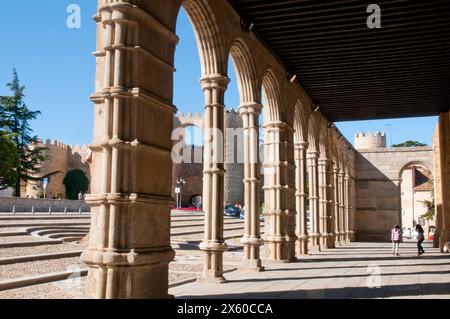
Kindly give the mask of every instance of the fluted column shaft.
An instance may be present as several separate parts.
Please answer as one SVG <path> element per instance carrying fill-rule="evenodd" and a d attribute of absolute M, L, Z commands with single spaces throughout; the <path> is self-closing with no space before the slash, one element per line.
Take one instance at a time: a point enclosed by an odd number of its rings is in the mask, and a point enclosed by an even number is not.
<path fill-rule="evenodd" d="M 337 166 L 333 166 L 333 193 L 334 223 L 335 241 L 335 245 L 338 246 L 340 245 L 340 215 L 339 182 L 339 169 Z"/>
<path fill-rule="evenodd" d="M 307 217 L 307 195 L 306 191 L 307 175 L 306 154 L 308 143 L 304 142 L 300 142 L 295 144 L 294 152 L 296 168 L 296 234 L 297 238 L 296 247 L 296 255 L 308 255 L 308 240 Z"/>
<path fill-rule="evenodd" d="M 331 161 L 328 161 L 326 169 L 327 189 L 327 217 L 326 221 L 327 225 L 327 248 L 335 248 L 335 226 L 334 222 L 335 218 L 334 212 L 333 191 L 334 193 L 333 186 L 333 173 L 332 168 L 333 166 Z"/>
<path fill-rule="evenodd" d="M 311 248 L 315 251 L 320 251 L 320 223 L 319 200 L 318 169 L 318 155 L 319 155 L 317 151 L 308 151 L 307 154 L 308 161 L 309 179 L 309 198 L 311 230 L 310 239 Z"/>
<path fill-rule="evenodd" d="M 264 179 L 265 203 L 264 211 L 265 221 L 265 230 L 264 243 L 267 260 L 281 262 L 290 262 L 295 260 L 295 242 L 296 240 L 294 222 L 295 224 L 295 190 L 294 171 L 293 146 L 293 128 L 282 122 L 271 122 L 264 125 L 266 142 L 265 147 Z"/>
<path fill-rule="evenodd" d="M 244 230 L 244 235 L 242 239 L 242 243 L 244 247 L 244 255 L 241 268 L 259 271 L 263 270 L 260 257 L 260 248 L 262 241 L 260 234 L 260 175 L 259 152 L 259 124 L 258 120 L 261 109 L 260 105 L 256 103 L 248 103 L 240 106 L 239 112 L 243 119 L 244 141 L 244 205 L 245 209 Z"/>
<path fill-rule="evenodd" d="M 321 157 L 318 161 L 319 185 L 319 212 L 320 218 L 319 227 L 320 235 L 321 233 L 320 242 L 321 248 L 328 249 L 328 236 L 329 238 L 328 231 L 327 223 L 328 217 L 328 196 L 327 191 L 328 193 L 327 173 L 326 169 L 327 167 L 328 159 Z"/>
<path fill-rule="evenodd" d="M 344 177 L 344 217 L 345 241 L 348 242 L 350 241 L 350 231 L 349 227 L 350 209 L 350 176 L 346 173 Z"/>
<path fill-rule="evenodd" d="M 218 75 L 212 75 L 208 76 L 204 76 L 200 81 L 205 97 L 204 128 L 204 138 L 205 142 L 204 151 L 203 194 L 203 208 L 205 215 L 205 228 L 203 241 L 200 245 L 200 249 L 205 253 L 204 257 L 203 276 L 199 278 L 199 281 L 213 282 L 221 283 L 226 281 L 223 275 L 223 254 L 227 247 L 223 237 L 224 181 L 224 96 L 229 80 L 227 77 Z"/>
<path fill-rule="evenodd" d="M 145 20 L 149 13 L 124 1 L 120 3 L 99 3 L 99 15 L 94 18 L 98 24 L 96 60 L 97 71 L 95 92 L 90 99 L 95 103 L 94 135 L 91 147 L 92 152 L 91 193 L 85 197 L 91 208 L 91 225 L 88 248 L 82 255 L 82 260 L 88 267 L 87 290 L 92 298 L 168 298 L 168 265 L 175 255 L 170 245 L 170 206 L 173 202 L 171 193 L 171 173 L 172 167 L 170 138 L 175 110 L 171 100 L 170 87 L 155 86 L 151 99 L 143 88 L 148 88 L 153 81 L 144 67 L 152 66 L 151 55 L 139 54 L 145 51 L 149 52 L 153 49 L 140 41 L 139 28 L 147 33 L 158 32 L 159 25 Z M 160 57 L 160 64 L 165 66 L 152 70 L 152 76 L 172 81 L 173 69 L 170 65 L 173 52 L 168 52 L 167 56 Z M 178 37 L 167 28 L 167 36 L 164 40 L 167 46 L 175 47 Z M 159 123 L 153 122 L 156 117 Z M 158 130 L 152 129 L 158 125 Z"/>
<path fill-rule="evenodd" d="M 339 238 L 341 244 L 345 244 L 345 232 L 344 201 L 344 176 L 345 174 L 343 170 L 340 170 L 338 176 L 338 181 L 339 201 L 339 233 L 340 231 Z"/>

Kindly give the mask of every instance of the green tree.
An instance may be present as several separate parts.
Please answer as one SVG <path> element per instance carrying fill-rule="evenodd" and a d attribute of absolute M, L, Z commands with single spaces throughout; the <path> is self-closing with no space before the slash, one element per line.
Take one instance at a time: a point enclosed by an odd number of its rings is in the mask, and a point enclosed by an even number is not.
<path fill-rule="evenodd" d="M 16 169 L 18 165 L 18 154 L 14 143 L 10 136 L 4 131 L 0 130 L 0 190 L 15 186 L 17 181 L 18 177 Z"/>
<path fill-rule="evenodd" d="M 78 199 L 78 195 L 80 192 L 84 194 L 88 189 L 89 181 L 85 174 L 82 170 L 72 170 L 67 173 L 63 181 L 66 191 L 66 197 L 71 200 L 75 200 Z"/>
<path fill-rule="evenodd" d="M 14 186 L 15 190 L 15 196 L 20 197 L 20 187 L 21 181 L 26 182 L 30 180 L 40 180 L 36 176 L 40 169 L 40 163 L 47 159 L 46 154 L 46 148 L 38 146 L 38 137 L 32 135 L 32 130 L 29 123 L 40 115 L 40 111 L 31 111 L 24 102 L 25 95 L 24 94 L 25 87 L 21 85 L 16 71 L 14 68 L 12 82 L 7 84 L 8 88 L 12 91 L 12 96 L 0 96 L 0 102 L 1 126 L 2 130 L 11 136 L 18 156 L 18 161 L 15 170 L 17 175 L 17 179 Z"/>
<path fill-rule="evenodd" d="M 433 190 L 431 194 L 431 198 L 432 199 L 428 200 L 421 201 L 424 206 L 426 207 L 427 211 L 426 213 L 421 216 L 422 217 L 427 221 L 434 220 L 435 216 L 435 200 L 434 187 Z M 431 179 L 429 183 L 432 185 L 434 185 L 434 183 Z"/>
<path fill-rule="evenodd" d="M 392 145 L 392 147 L 419 147 L 428 146 L 427 144 L 421 143 L 417 141 L 413 141 L 409 140 L 408 141 L 398 144 Z"/>

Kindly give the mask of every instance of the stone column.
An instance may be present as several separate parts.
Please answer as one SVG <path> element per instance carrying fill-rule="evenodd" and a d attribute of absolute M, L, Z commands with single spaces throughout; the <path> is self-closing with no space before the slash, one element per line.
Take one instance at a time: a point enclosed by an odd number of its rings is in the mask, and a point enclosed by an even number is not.
<path fill-rule="evenodd" d="M 306 151 L 308 146 L 308 142 L 295 143 L 294 153 L 296 168 L 296 237 L 297 235 L 296 252 L 297 256 L 308 254 L 308 241 L 307 218 L 307 197 L 306 188 L 307 178 Z"/>
<path fill-rule="evenodd" d="M 319 214 L 320 218 L 319 223 L 319 230 L 321 235 L 320 240 L 320 246 L 324 249 L 328 248 L 328 237 L 329 237 L 327 224 L 328 218 L 328 199 L 327 194 L 328 190 L 327 177 L 327 170 L 328 158 L 320 157 L 318 161 L 319 186 Z"/>
<path fill-rule="evenodd" d="M 350 231 L 349 227 L 350 213 L 350 177 L 347 172 L 346 174 L 345 172 L 344 179 L 344 222 L 345 236 L 344 238 L 346 243 L 350 242 Z"/>
<path fill-rule="evenodd" d="M 333 166 L 333 204 L 334 224 L 335 242 L 335 246 L 339 246 L 341 244 L 340 237 L 341 236 L 340 231 L 340 202 L 339 193 L 340 195 L 339 186 L 339 169 L 338 167 L 335 163 Z"/>
<path fill-rule="evenodd" d="M 442 193 L 441 189 L 442 183 L 441 163 L 440 146 L 440 135 L 439 124 L 438 124 L 433 135 L 433 152 L 434 170 L 433 175 L 434 179 L 433 184 L 434 184 L 435 202 L 435 232 L 433 238 L 433 248 L 440 248 L 440 240 L 442 224 L 443 220 L 442 213 L 442 199 L 441 197 Z"/>
<path fill-rule="evenodd" d="M 327 231 L 328 235 L 327 240 L 327 248 L 335 248 L 335 219 L 334 210 L 333 191 L 334 193 L 333 186 L 333 172 L 332 168 L 333 166 L 332 161 L 328 161 L 328 164 L 326 168 L 327 188 L 327 220 L 326 218 L 327 226 Z"/>
<path fill-rule="evenodd" d="M 293 129 L 285 123 L 281 122 L 271 122 L 264 125 L 266 132 L 265 137 L 266 141 L 265 148 L 264 178 L 265 204 L 264 212 L 265 218 L 265 232 L 264 241 L 266 258 L 272 261 L 283 262 L 288 262 L 295 261 L 295 243 L 296 239 L 295 234 L 295 187 L 291 180 L 294 176 L 293 149 Z"/>
<path fill-rule="evenodd" d="M 356 240 L 355 226 L 356 222 L 355 220 L 356 216 L 356 191 L 355 187 L 356 187 L 355 179 L 352 177 L 350 177 L 349 184 L 350 191 L 349 212 L 349 240 L 352 241 L 352 242 Z"/>
<path fill-rule="evenodd" d="M 318 157 L 319 153 L 316 151 L 308 151 L 307 153 L 309 176 L 309 198 L 310 214 L 311 230 L 310 239 L 311 249 L 316 252 L 320 251 L 320 223 L 319 202 L 319 198 L 318 194 L 319 190 L 318 181 Z"/>
<path fill-rule="evenodd" d="M 437 202 L 437 211 L 439 215 L 436 216 L 440 218 L 438 225 L 440 229 L 439 234 L 439 246 L 442 252 L 444 245 L 450 241 L 450 163 L 450 115 L 449 111 L 444 113 L 440 113 L 437 132 L 438 138 L 437 137 L 438 149 L 438 157 L 435 161 L 435 165 L 439 167 L 438 171 L 440 175 L 438 179 L 440 183 L 439 187 L 436 188 L 441 193 L 437 196 L 440 202 Z"/>
<path fill-rule="evenodd" d="M 259 152 L 259 124 L 258 120 L 262 106 L 256 103 L 240 105 L 239 112 L 243 119 L 244 139 L 244 204 L 245 208 L 244 235 L 242 239 L 242 243 L 244 247 L 244 256 L 241 268 L 244 270 L 249 270 L 260 271 L 264 269 L 261 265 L 260 252 L 260 248 L 262 241 L 260 234 L 260 175 Z"/>
<path fill-rule="evenodd" d="M 91 207 L 91 225 L 88 248 L 82 255 L 82 260 L 89 268 L 87 281 L 88 293 L 92 298 L 168 298 L 168 265 L 175 255 L 170 245 L 170 206 L 173 202 L 171 195 L 171 180 L 172 170 L 171 151 L 172 143 L 170 139 L 175 109 L 171 102 L 172 98 L 171 85 L 173 70 L 171 53 L 156 60 L 150 53 L 151 48 L 140 42 L 142 33 L 163 37 L 166 45 L 174 48 L 179 38 L 170 30 L 162 27 L 145 11 L 125 2 L 99 4 L 99 16 L 95 17 L 98 25 L 96 58 L 97 66 L 96 91 L 91 98 L 95 105 L 92 169 L 91 192 L 86 198 Z M 167 87 L 154 84 L 160 77 L 168 81 Z M 152 88 L 152 94 L 147 93 Z"/>
<path fill-rule="evenodd" d="M 201 78 L 200 82 L 205 95 L 204 134 L 205 143 L 204 148 L 203 200 L 203 208 L 205 216 L 205 229 L 203 242 L 200 245 L 200 249 L 205 253 L 203 269 L 203 276 L 199 278 L 199 282 L 207 282 L 222 283 L 226 281 L 223 275 L 223 254 L 227 247 L 223 237 L 224 202 L 224 96 L 229 80 L 227 77 L 219 75 L 212 75 Z"/>
<path fill-rule="evenodd" d="M 339 195 L 338 193 L 339 199 L 339 240 L 341 244 L 341 245 L 345 244 L 345 235 L 344 204 L 344 176 L 345 174 L 343 170 L 341 169 L 338 174 L 338 189 Z"/>

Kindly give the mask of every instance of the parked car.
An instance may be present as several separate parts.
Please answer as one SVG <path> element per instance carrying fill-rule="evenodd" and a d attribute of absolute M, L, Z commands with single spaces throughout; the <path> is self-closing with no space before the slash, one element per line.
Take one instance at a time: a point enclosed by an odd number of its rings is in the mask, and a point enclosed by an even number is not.
<path fill-rule="evenodd" d="M 233 205 L 226 205 L 224 209 L 224 215 L 227 216 L 231 217 L 240 218 L 241 210 Z"/>
<path fill-rule="evenodd" d="M 246 219 L 245 218 L 245 212 L 242 210 L 239 217 L 242 220 Z M 264 222 L 265 221 L 263 213 L 261 213 L 260 216 L 260 222 Z"/>

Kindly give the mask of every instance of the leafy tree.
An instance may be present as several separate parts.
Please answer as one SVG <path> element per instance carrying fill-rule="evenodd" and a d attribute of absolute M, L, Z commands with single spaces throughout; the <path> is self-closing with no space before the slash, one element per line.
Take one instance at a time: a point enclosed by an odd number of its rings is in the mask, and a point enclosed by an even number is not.
<path fill-rule="evenodd" d="M 421 216 L 422 217 L 427 221 L 434 220 L 435 216 L 435 197 L 434 190 L 433 190 L 431 195 L 431 199 L 429 200 L 427 200 L 421 201 L 424 206 L 426 207 L 427 211 L 426 213 Z M 430 184 L 433 185 L 433 181 L 430 181 Z"/>
<path fill-rule="evenodd" d="M 13 141 L 9 135 L 5 132 L 0 130 L 0 190 L 2 190 L 15 185 L 17 181 L 18 177 L 16 169 L 19 160 L 15 145 Z"/>
<path fill-rule="evenodd" d="M 66 191 L 66 197 L 71 200 L 77 200 L 80 192 L 84 194 L 88 189 L 89 181 L 85 174 L 82 170 L 72 170 L 67 173 L 63 181 Z"/>
<path fill-rule="evenodd" d="M 17 73 L 14 68 L 12 82 L 6 85 L 12 92 L 12 96 L 1 96 L 0 101 L 1 129 L 11 135 L 18 157 L 18 162 L 15 168 L 17 179 L 14 186 L 15 190 L 15 196 L 20 197 L 20 187 L 21 181 L 26 182 L 30 180 L 40 180 L 36 175 L 40 169 L 40 163 L 47 159 L 46 152 L 46 148 L 37 145 L 38 141 L 37 135 L 33 137 L 29 122 L 35 119 L 40 115 L 40 111 L 31 111 L 24 102 L 24 93 L 25 87 L 21 85 Z"/>
<path fill-rule="evenodd" d="M 400 144 L 392 145 L 392 147 L 419 147 L 428 146 L 427 144 L 421 143 L 417 141 L 413 141 L 409 140 Z"/>

